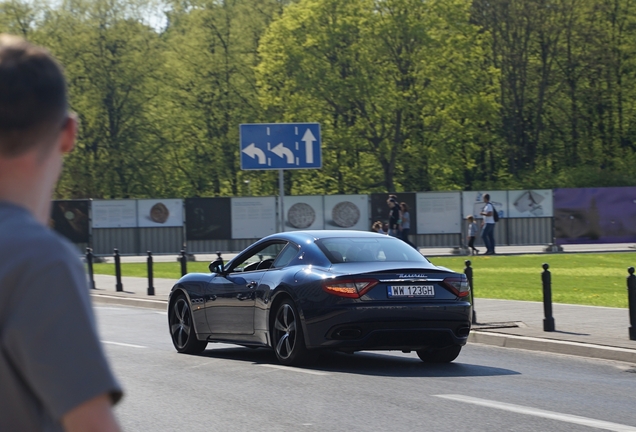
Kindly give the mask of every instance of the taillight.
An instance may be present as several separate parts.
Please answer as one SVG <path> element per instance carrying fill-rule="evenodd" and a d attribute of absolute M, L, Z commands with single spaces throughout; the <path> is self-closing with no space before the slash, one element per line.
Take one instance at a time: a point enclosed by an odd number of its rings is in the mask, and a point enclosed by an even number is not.
<path fill-rule="evenodd" d="M 374 286 L 378 284 L 378 281 L 373 279 L 328 279 L 323 282 L 323 288 L 326 292 L 343 297 L 354 298 L 359 298 L 362 296 Z"/>
<path fill-rule="evenodd" d="M 445 278 L 442 282 L 443 284 L 459 297 L 466 297 L 469 293 L 470 289 L 466 276 L 460 277 L 453 277 Z"/>

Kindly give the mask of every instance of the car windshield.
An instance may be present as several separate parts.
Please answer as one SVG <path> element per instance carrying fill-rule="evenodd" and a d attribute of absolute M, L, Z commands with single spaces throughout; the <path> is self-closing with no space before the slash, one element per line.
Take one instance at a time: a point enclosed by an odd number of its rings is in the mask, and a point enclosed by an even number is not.
<path fill-rule="evenodd" d="M 329 260 L 333 263 L 354 262 L 429 262 L 418 251 L 404 242 L 395 238 L 386 236 L 379 236 L 376 238 L 326 238 L 317 240 L 316 243 Z"/>

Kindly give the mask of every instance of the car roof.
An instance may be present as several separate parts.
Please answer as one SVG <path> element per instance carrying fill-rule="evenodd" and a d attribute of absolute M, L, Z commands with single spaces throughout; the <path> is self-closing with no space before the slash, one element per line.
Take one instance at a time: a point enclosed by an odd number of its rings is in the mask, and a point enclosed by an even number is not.
<path fill-rule="evenodd" d="M 377 238 L 378 236 L 387 237 L 386 235 L 373 232 L 350 230 L 307 230 L 305 231 L 293 231 L 275 234 L 271 235 L 265 238 L 284 238 L 297 241 L 310 240 L 314 241 L 315 240 L 329 238 Z"/>

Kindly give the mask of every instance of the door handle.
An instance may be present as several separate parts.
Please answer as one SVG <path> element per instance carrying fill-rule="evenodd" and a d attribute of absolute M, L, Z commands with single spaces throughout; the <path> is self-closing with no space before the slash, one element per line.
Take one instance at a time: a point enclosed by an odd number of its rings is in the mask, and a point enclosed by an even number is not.
<path fill-rule="evenodd" d="M 247 284 L 247 288 L 252 289 L 256 287 L 257 286 L 257 282 L 256 281 L 252 281 Z"/>

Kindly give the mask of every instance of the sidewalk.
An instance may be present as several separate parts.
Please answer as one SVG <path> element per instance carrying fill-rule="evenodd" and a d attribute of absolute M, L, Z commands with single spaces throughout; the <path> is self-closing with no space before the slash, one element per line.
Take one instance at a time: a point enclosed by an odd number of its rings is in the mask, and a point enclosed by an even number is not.
<path fill-rule="evenodd" d="M 478 343 L 503 347 L 516 348 L 627 362 L 636 364 L 636 341 L 629 340 L 628 329 L 630 324 L 628 309 L 558 304 L 553 304 L 553 315 L 555 322 L 556 332 L 543 332 L 543 304 L 539 302 L 531 302 L 475 298 L 475 307 L 477 322 L 473 327 L 469 339 L 469 343 Z M 148 281 L 144 278 L 122 277 L 123 292 L 115 292 L 115 276 L 95 275 L 96 290 L 90 292 L 95 304 L 109 304 L 151 308 L 165 311 L 170 290 L 176 281 L 171 279 L 154 279 L 155 296 L 147 296 Z"/>
<path fill-rule="evenodd" d="M 563 251 L 558 253 L 597 253 L 620 252 L 636 252 L 636 245 L 627 243 L 622 243 L 618 244 L 596 244 L 574 245 L 562 245 Z M 548 245 L 524 245 L 506 246 L 496 245 L 496 251 L 498 255 L 541 254 L 549 255 L 553 253 Z M 424 256 L 429 257 L 462 255 L 460 248 L 440 247 L 420 247 L 419 250 Z M 178 260 L 178 255 L 174 254 L 153 254 L 153 262 L 174 262 Z M 146 255 L 121 255 L 121 262 L 147 262 Z M 212 253 L 206 254 L 201 254 L 197 253 L 195 256 L 196 261 L 211 262 L 217 258 L 216 254 Z M 235 252 L 222 252 L 223 259 L 227 261 L 238 254 Z M 114 262 L 113 256 L 100 256 L 105 262 L 112 263 Z M 482 246 L 480 246 L 482 253 L 486 251 Z"/>

